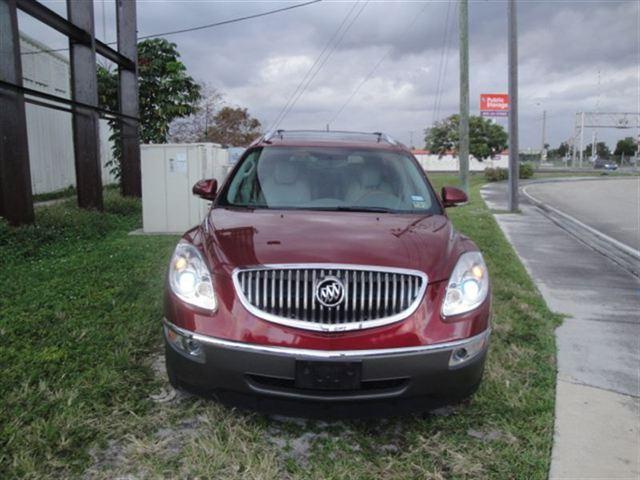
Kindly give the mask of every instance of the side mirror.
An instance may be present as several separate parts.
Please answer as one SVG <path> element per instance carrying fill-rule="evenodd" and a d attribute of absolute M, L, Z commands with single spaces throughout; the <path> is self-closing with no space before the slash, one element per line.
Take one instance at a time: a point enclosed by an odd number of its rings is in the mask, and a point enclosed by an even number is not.
<path fill-rule="evenodd" d="M 211 201 L 215 199 L 217 192 L 218 185 L 217 184 L 217 180 L 213 179 L 203 179 L 194 184 L 192 191 L 193 194 L 198 196 L 203 199 Z"/>
<path fill-rule="evenodd" d="M 452 207 L 461 204 L 465 203 L 469 200 L 465 192 L 459 189 L 454 187 L 447 186 L 442 188 L 441 195 L 442 201 L 445 207 Z"/>

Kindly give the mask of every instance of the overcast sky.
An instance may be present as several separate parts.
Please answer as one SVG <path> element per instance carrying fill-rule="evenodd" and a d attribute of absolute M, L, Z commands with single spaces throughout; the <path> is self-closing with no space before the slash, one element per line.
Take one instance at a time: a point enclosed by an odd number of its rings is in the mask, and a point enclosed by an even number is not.
<path fill-rule="evenodd" d="M 350 26 L 328 60 L 279 126 L 283 128 L 324 128 L 331 120 L 331 128 L 387 132 L 408 144 L 413 130 L 415 144 L 421 147 L 424 129 L 434 120 L 458 111 L 458 15 L 456 1 L 368 1 L 350 2 L 326 0 L 306 7 L 230 25 L 166 37 L 176 43 L 190 74 L 199 81 L 207 82 L 224 94 L 226 103 L 246 107 L 268 128 L 344 20 Z M 573 135 L 576 111 L 640 112 L 640 9 L 638 1 L 520 1 L 518 14 L 520 73 L 520 148 L 540 148 L 543 109 L 547 111 L 547 140 L 553 147 Z M 480 93 L 507 92 L 507 22 L 505 1 L 471 1 L 470 6 L 470 77 L 472 114 L 478 114 Z M 249 1 L 138 1 L 138 34 L 144 35 L 206 24 L 292 5 L 301 2 Z M 115 0 L 95 1 L 96 36 L 110 42 L 115 39 Z M 51 47 L 66 46 L 65 37 L 20 13 L 20 29 Z M 624 136 L 639 134 L 633 130 L 599 130 L 598 137 L 611 143 Z M 43 1 L 55 11 L 66 16 L 65 1 Z M 336 114 L 351 96 L 351 100 L 333 122 Z M 447 44 L 445 30 L 450 30 Z"/>

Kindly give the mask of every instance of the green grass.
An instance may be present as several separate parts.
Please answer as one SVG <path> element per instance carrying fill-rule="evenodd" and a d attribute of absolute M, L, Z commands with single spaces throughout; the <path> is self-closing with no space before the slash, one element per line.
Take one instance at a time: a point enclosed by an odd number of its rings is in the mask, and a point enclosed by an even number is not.
<path fill-rule="evenodd" d="M 0 265 L 2 269 L 0 314 L 0 478 L 72 478 L 86 474 L 90 478 L 111 478 L 130 475 L 149 478 L 325 478 L 329 479 L 482 478 L 547 478 L 552 437 L 555 377 L 555 349 L 553 331 L 559 319 L 549 311 L 479 195 L 482 175 L 473 175 L 470 205 L 449 210 L 456 227 L 476 241 L 486 257 L 493 282 L 493 334 L 485 381 L 471 402 L 433 415 L 364 421 L 327 422 L 282 420 L 225 408 L 212 401 L 192 397 L 164 398 L 156 394 L 169 391 L 163 376 L 155 375 L 150 363 L 160 356 L 161 291 L 164 271 L 175 237 L 130 237 L 126 233 L 140 225 L 139 203 L 107 193 L 107 214 L 79 211 L 69 203 L 37 209 L 38 226 L 14 229 L 0 223 Z M 456 183 L 453 176 L 431 175 L 436 186 Z"/>
<path fill-rule="evenodd" d="M 76 188 L 73 186 L 69 186 L 69 187 L 46 193 L 36 194 L 33 196 L 34 202 L 40 202 L 60 199 L 72 197 L 76 195 Z"/>
<path fill-rule="evenodd" d="M 114 191 L 106 194 L 106 214 L 82 211 L 67 203 L 37 210 L 37 226 L 14 229 L 0 223 L 0 292 L 0 338 L 0 478 L 67 476 L 80 473 L 89 461 L 87 446 L 108 433 L 108 424 L 145 414 L 151 405 L 144 399 L 154 377 L 143 363 L 158 342 L 158 324 L 163 271 L 175 239 L 126 236 L 128 232 L 139 225 L 139 201 L 120 199 Z"/>

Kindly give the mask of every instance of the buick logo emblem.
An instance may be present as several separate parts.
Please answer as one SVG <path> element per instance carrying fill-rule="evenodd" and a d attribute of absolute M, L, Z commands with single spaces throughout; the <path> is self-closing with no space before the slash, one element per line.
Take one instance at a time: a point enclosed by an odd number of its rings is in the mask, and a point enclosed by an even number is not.
<path fill-rule="evenodd" d="M 339 278 L 332 276 L 327 276 L 317 283 L 315 290 L 315 296 L 318 302 L 324 306 L 329 307 L 334 307 L 340 304 L 344 299 L 345 292 L 343 283 Z"/>

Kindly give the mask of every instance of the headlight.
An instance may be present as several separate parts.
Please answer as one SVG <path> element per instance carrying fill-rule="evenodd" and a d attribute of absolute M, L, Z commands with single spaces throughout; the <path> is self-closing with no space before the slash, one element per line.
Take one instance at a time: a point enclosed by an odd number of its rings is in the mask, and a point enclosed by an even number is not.
<path fill-rule="evenodd" d="M 444 301 L 442 307 L 442 315 L 446 317 L 465 313 L 474 309 L 481 305 L 486 298 L 489 290 L 489 282 L 487 269 L 482 256 L 479 252 L 468 252 L 461 255 L 453 271 L 448 284 Z"/>
<path fill-rule="evenodd" d="M 216 310 L 217 306 L 217 301 L 214 292 L 210 273 L 199 251 L 192 245 L 186 242 L 182 241 L 177 246 L 172 256 L 169 271 L 169 284 L 171 289 L 176 296 L 185 302 L 198 307 L 209 310 Z"/>

